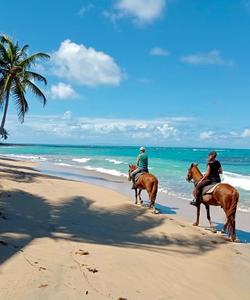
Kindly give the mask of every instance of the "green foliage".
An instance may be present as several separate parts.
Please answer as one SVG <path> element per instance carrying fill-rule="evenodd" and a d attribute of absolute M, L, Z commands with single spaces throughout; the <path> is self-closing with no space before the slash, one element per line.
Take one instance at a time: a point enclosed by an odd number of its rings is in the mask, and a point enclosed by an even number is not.
<path fill-rule="evenodd" d="M 26 96 L 27 91 L 29 91 L 37 97 L 45 105 L 47 101 L 45 96 L 36 83 L 37 82 L 43 83 L 44 85 L 48 84 L 46 78 L 40 74 L 31 70 L 31 68 L 35 66 L 38 60 L 49 59 L 49 55 L 41 52 L 30 55 L 28 55 L 28 50 L 29 46 L 24 44 L 23 48 L 19 46 L 18 42 L 14 42 L 11 38 L 3 34 L 0 38 L 0 108 L 4 108 L 0 131 L 0 135 L 3 139 L 7 139 L 8 134 L 4 127 L 8 110 L 9 100 L 13 99 L 15 102 L 19 119 L 22 123 L 29 108 Z"/>

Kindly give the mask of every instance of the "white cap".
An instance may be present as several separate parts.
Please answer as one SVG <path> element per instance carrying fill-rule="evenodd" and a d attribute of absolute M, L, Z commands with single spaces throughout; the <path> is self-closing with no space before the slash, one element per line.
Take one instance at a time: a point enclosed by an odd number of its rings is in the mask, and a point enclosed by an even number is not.
<path fill-rule="evenodd" d="M 145 148 L 144 147 L 140 147 L 140 151 L 145 151 Z"/>

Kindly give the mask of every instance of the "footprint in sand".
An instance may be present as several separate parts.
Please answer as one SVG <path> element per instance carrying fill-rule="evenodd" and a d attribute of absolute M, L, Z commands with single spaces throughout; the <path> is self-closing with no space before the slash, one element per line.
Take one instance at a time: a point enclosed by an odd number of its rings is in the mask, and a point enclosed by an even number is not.
<path fill-rule="evenodd" d="M 89 255 L 89 252 L 87 251 L 85 251 L 81 249 L 80 249 L 74 253 L 77 255 Z"/>
<path fill-rule="evenodd" d="M 87 269 L 88 271 L 93 273 L 94 274 L 98 272 L 99 271 L 95 268 L 87 267 Z"/>
<path fill-rule="evenodd" d="M 39 288 L 44 288 L 48 286 L 48 284 L 41 284 L 41 285 L 37 287 Z"/>

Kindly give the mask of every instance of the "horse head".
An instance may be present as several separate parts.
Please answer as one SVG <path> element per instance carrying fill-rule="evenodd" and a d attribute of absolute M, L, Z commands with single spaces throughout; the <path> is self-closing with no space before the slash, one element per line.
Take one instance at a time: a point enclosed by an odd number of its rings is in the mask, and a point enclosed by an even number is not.
<path fill-rule="evenodd" d="M 138 167 L 135 165 L 131 164 L 130 166 L 129 164 L 128 176 L 128 180 L 131 181 L 131 173 Z"/>
<path fill-rule="evenodd" d="M 186 175 L 186 179 L 189 183 L 193 178 L 194 180 L 193 175 L 194 177 L 194 172 L 195 168 L 197 171 L 198 167 L 198 164 L 192 163 L 188 169 L 187 176 Z"/>

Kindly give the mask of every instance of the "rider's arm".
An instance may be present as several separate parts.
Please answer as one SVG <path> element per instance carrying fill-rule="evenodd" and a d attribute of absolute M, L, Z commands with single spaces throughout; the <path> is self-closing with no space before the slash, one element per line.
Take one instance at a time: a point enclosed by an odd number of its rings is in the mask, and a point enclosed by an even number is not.
<path fill-rule="evenodd" d="M 221 166 L 219 169 L 219 174 L 223 174 L 223 171 Z"/>
<path fill-rule="evenodd" d="M 138 155 L 136 165 L 139 166 L 140 155 Z"/>
<path fill-rule="evenodd" d="M 199 181 L 203 181 L 207 179 L 210 173 L 210 167 L 208 164 L 207 169 L 207 170 L 205 174 L 201 180 Z"/>

